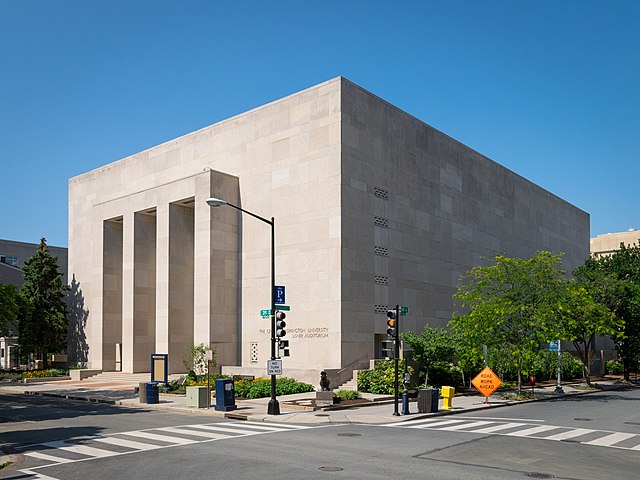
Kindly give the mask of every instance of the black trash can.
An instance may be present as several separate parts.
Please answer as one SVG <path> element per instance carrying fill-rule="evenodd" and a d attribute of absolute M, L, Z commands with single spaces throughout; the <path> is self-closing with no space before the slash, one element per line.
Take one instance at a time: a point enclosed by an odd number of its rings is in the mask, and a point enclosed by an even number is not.
<path fill-rule="evenodd" d="M 438 412 L 439 398 L 439 389 L 435 388 L 428 389 L 420 389 L 418 392 L 418 409 L 419 413 L 434 413 Z"/>
<path fill-rule="evenodd" d="M 159 392 L 157 383 L 149 383 L 143 382 L 139 384 L 139 397 L 140 403 L 153 404 L 159 403 Z"/>
<path fill-rule="evenodd" d="M 237 407 L 235 403 L 235 393 L 233 379 L 225 378 L 220 378 L 215 380 L 216 401 L 215 410 L 220 411 L 226 411 L 235 410 Z"/>

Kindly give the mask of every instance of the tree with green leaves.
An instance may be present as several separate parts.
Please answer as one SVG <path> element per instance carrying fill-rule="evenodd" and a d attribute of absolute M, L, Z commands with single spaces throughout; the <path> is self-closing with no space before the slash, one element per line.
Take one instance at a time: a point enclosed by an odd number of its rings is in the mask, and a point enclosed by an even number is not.
<path fill-rule="evenodd" d="M 638 369 L 640 362 L 640 246 L 636 245 L 628 246 L 621 244 L 619 249 L 609 255 L 589 258 L 582 266 L 576 269 L 574 273 L 579 284 L 589 291 L 595 300 L 607 306 L 618 320 L 615 331 L 612 335 L 619 356 L 623 364 L 624 370 L 624 379 L 629 380 L 631 369 Z"/>
<path fill-rule="evenodd" d="M 15 286 L 0 284 L 0 336 L 9 336 L 12 329 L 16 324 L 19 307 L 19 299 L 18 292 Z"/>
<path fill-rule="evenodd" d="M 410 346 L 413 352 L 413 360 L 420 366 L 419 376 L 424 379 L 424 384 L 428 384 L 439 385 L 440 377 L 446 377 L 442 380 L 449 381 L 446 374 L 454 368 L 458 373 L 458 377 L 460 377 L 460 369 L 453 364 L 459 356 L 459 341 L 456 335 L 450 330 L 445 328 L 433 327 L 426 325 L 421 335 L 411 332 L 406 332 L 401 334 L 402 339 L 406 344 Z"/>
<path fill-rule="evenodd" d="M 519 391 L 522 386 L 522 370 L 548 339 L 548 334 L 542 326 L 557 314 L 555 307 L 561 298 L 566 281 L 565 272 L 559 268 L 561 261 L 561 255 L 555 255 L 547 251 L 541 251 L 529 259 L 512 258 L 497 254 L 492 265 L 474 267 L 463 276 L 454 298 L 466 312 L 462 314 L 455 312 L 450 322 L 451 328 L 462 338 L 465 345 L 477 352 L 485 345 L 490 349 L 500 349 L 512 357 L 517 371 L 517 383 Z"/>
<path fill-rule="evenodd" d="M 545 329 L 551 336 L 572 342 L 582 361 L 586 383 L 590 386 L 590 372 L 593 359 L 593 342 L 596 335 L 615 335 L 623 326 L 624 322 L 615 316 L 606 306 L 595 301 L 586 288 L 572 280 L 567 283 L 563 296 L 558 304 L 558 317 L 550 318 Z"/>
<path fill-rule="evenodd" d="M 23 267 L 24 284 L 20 291 L 21 305 L 18 320 L 19 343 L 21 355 L 33 355 L 38 359 L 42 359 L 45 369 L 48 365 L 48 354 L 63 352 L 66 348 L 67 331 L 68 325 L 66 307 L 64 300 L 64 293 L 68 288 L 62 281 L 62 275 L 59 270 L 57 257 L 50 255 L 46 242 L 46 238 L 42 238 L 35 254 L 26 261 Z"/>
<path fill-rule="evenodd" d="M 216 351 L 214 347 L 202 343 L 198 345 L 191 346 L 189 350 L 189 358 L 182 360 L 184 366 L 187 371 L 193 371 L 197 376 L 206 375 L 208 368 L 215 369 L 217 364 L 216 359 Z M 209 362 L 209 366 L 207 366 L 207 352 L 210 352 L 211 359 Z"/>

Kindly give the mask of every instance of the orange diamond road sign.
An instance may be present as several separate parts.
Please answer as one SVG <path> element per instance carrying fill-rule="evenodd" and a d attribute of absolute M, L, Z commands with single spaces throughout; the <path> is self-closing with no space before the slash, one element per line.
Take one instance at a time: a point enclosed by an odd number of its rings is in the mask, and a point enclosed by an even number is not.
<path fill-rule="evenodd" d="M 472 384 L 483 396 L 488 397 L 497 389 L 498 389 L 502 382 L 500 379 L 490 368 L 486 367 L 472 380 Z"/>

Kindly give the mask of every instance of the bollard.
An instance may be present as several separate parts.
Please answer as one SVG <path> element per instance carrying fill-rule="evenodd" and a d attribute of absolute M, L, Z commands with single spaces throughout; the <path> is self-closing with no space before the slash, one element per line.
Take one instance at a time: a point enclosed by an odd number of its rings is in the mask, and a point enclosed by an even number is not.
<path fill-rule="evenodd" d="M 453 408 L 452 404 L 452 400 L 454 396 L 455 392 L 455 388 L 453 387 L 447 386 L 443 386 L 442 389 L 443 404 L 442 409 L 445 410 L 449 410 Z"/>
<path fill-rule="evenodd" d="M 407 392 L 403 392 L 402 395 L 402 415 L 408 415 L 410 414 L 409 407 L 409 395 Z"/>

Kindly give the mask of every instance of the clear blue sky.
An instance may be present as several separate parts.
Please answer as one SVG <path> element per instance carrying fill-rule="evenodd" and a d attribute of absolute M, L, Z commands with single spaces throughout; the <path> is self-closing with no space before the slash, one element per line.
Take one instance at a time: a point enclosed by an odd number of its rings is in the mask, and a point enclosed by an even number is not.
<path fill-rule="evenodd" d="M 342 75 L 591 214 L 591 235 L 640 228 L 638 205 L 640 117 L 640 2 L 632 0 L 572 1 L 346 1 L 204 1 L 0 0 L 0 156 L 2 169 L 0 238 L 34 242 L 44 235 L 51 245 L 67 246 L 67 182 L 69 178 L 337 76 Z"/>

